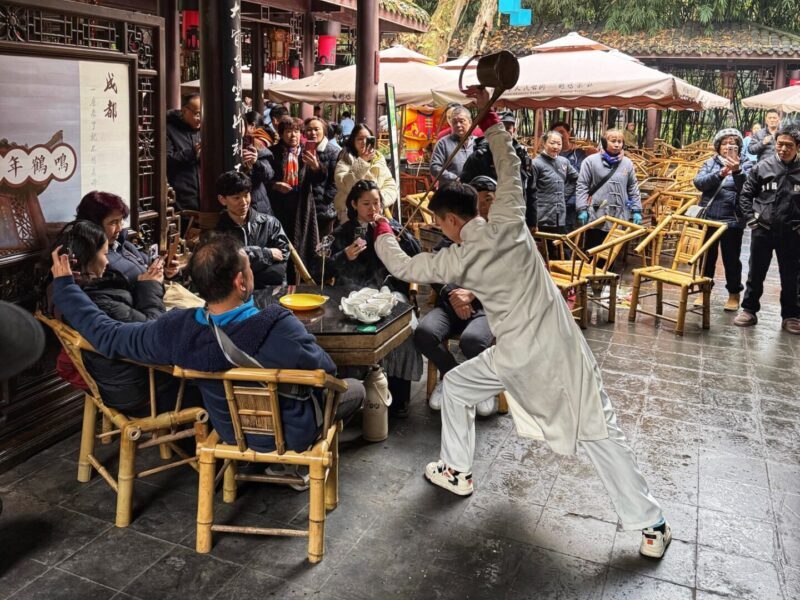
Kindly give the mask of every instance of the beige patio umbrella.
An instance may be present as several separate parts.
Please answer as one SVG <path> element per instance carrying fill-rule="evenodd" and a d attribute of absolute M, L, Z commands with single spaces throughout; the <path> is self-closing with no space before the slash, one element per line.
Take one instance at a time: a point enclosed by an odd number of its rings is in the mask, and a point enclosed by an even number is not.
<path fill-rule="evenodd" d="M 292 80 L 282 75 L 264 73 L 263 77 L 264 87 L 265 90 L 274 85 Z M 184 93 L 199 90 L 200 86 L 200 79 L 182 83 L 181 88 Z M 252 90 L 252 74 L 248 71 L 242 71 L 241 79 L 243 90 Z"/>
<path fill-rule="evenodd" d="M 532 50 L 537 53 L 548 52 L 559 52 L 589 50 L 611 50 L 611 47 L 581 35 L 576 32 L 571 32 L 565 36 L 536 46 Z"/>
<path fill-rule="evenodd" d="M 742 100 L 742 105 L 749 108 L 770 109 L 776 109 L 785 113 L 794 112 L 800 112 L 800 86 L 790 86 L 749 97 Z"/>
<path fill-rule="evenodd" d="M 395 46 L 379 53 L 380 58 L 378 91 L 380 104 L 385 102 L 385 82 L 395 85 L 396 105 L 415 104 L 419 105 L 432 103 L 431 88 L 457 81 L 458 76 L 457 72 L 440 68 L 431 59 L 402 46 Z M 313 76 L 272 86 L 268 91 L 269 98 L 278 102 L 339 103 L 351 103 L 355 101 L 356 81 L 356 65 L 327 71 L 321 78 Z"/>
<path fill-rule="evenodd" d="M 442 63 L 438 66 L 443 69 L 460 71 L 470 58 L 468 57 L 462 57 L 453 60 Z M 468 67 L 469 70 L 474 70 L 477 64 L 477 60 L 473 60 Z"/>
<path fill-rule="evenodd" d="M 561 45 L 555 40 L 545 45 L 550 47 L 520 59 L 520 77 L 516 86 L 504 94 L 499 103 L 511 108 L 549 109 L 564 108 L 646 108 L 698 110 L 729 107 L 729 100 L 702 90 L 677 77 L 646 66 L 622 53 L 593 49 L 592 41 L 577 35 L 564 37 Z M 459 91 L 457 82 L 434 88 L 433 94 L 438 103 L 459 102 L 466 103 L 471 101 Z"/>

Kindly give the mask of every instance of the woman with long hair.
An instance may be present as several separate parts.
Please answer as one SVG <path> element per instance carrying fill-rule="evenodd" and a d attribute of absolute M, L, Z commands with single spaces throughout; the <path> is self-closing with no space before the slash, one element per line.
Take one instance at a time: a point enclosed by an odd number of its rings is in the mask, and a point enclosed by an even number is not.
<path fill-rule="evenodd" d="M 375 181 L 379 193 L 383 209 L 393 206 L 396 202 L 398 197 L 398 186 L 392 175 L 384 158 L 376 148 L 376 138 L 367 125 L 360 123 L 354 127 L 340 154 L 336 165 L 334 178 L 337 190 L 334 203 L 341 224 L 348 220 L 348 205 L 347 198 L 350 191 L 356 182 L 363 180 Z"/>

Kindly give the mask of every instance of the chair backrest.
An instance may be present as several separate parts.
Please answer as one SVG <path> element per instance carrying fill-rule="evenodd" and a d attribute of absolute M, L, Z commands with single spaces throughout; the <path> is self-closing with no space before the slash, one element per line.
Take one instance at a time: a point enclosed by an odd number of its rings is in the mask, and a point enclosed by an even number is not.
<path fill-rule="evenodd" d="M 173 375 L 189 379 L 217 380 L 223 383 L 237 447 L 241 451 L 247 450 L 246 434 L 274 437 L 277 454 L 283 454 L 286 450 L 279 399 L 279 384 L 314 387 L 325 390 L 326 398 L 322 435 L 326 435 L 335 413 L 335 395 L 347 389 L 347 384 L 321 370 L 260 369 L 254 368 L 236 368 L 223 372 L 215 373 L 187 370 L 175 367 Z M 257 385 L 243 385 L 248 383 Z"/>
<path fill-rule="evenodd" d="M 593 272 L 605 273 L 612 267 L 624 246 L 627 242 L 645 234 L 646 230 L 641 226 L 611 217 L 605 215 L 604 220 L 611 223 L 611 227 L 601 244 L 596 247 L 598 250 L 588 248 L 587 252 L 591 258 L 591 265 Z"/>
<path fill-rule="evenodd" d="M 83 361 L 81 350 L 96 352 L 92 345 L 87 342 L 78 332 L 60 321 L 48 316 L 44 315 L 41 311 L 37 311 L 34 316 L 41 322 L 52 330 L 61 344 L 64 350 L 90 391 L 96 401 L 102 403 L 102 399 L 96 381 L 89 373 Z"/>
<path fill-rule="evenodd" d="M 648 245 L 651 246 L 652 261 L 654 265 L 658 263 L 663 239 L 666 232 L 677 231 L 678 235 L 674 254 L 670 268 L 674 270 L 689 270 L 693 278 L 699 277 L 703 272 L 708 249 L 717 241 L 727 228 L 725 224 L 719 222 L 695 218 L 680 214 L 671 214 L 652 230 L 636 248 L 636 252 L 644 254 Z"/>
<path fill-rule="evenodd" d="M 308 284 L 317 286 L 317 284 L 306 267 L 295 247 L 290 242 L 289 245 L 291 259 L 297 272 L 300 277 L 302 282 Z"/>
<path fill-rule="evenodd" d="M 677 270 L 685 269 L 690 270 L 694 273 L 699 266 L 699 272 L 702 273 L 702 268 L 705 261 L 705 256 L 701 257 L 700 266 L 693 259 L 698 254 L 704 243 L 709 231 L 709 222 L 704 222 L 700 220 L 694 221 L 688 221 L 678 215 L 674 219 L 675 223 L 680 225 L 680 235 L 676 244 L 672 265 L 672 269 Z"/>

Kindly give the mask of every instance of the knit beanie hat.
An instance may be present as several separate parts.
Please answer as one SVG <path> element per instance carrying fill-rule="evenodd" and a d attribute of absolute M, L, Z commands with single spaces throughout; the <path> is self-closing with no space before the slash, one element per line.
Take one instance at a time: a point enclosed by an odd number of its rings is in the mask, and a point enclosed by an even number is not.
<path fill-rule="evenodd" d="M 482 191 L 486 191 L 495 192 L 497 185 L 496 181 L 492 178 L 484 175 L 479 175 L 471 180 L 468 185 L 472 186 L 478 192 Z"/>
<path fill-rule="evenodd" d="M 740 151 L 741 152 L 743 145 L 743 139 L 741 134 L 736 128 L 726 128 L 717 132 L 713 140 L 713 146 L 716 152 L 719 153 L 722 140 L 727 137 L 733 136 Z"/>

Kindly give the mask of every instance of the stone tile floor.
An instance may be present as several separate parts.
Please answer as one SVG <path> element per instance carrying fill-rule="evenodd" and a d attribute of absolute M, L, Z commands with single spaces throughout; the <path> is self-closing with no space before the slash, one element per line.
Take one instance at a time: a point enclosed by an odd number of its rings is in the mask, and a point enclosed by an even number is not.
<path fill-rule="evenodd" d="M 648 480 L 672 524 L 675 539 L 662 562 L 643 559 L 637 553 L 639 534 L 618 531 L 612 504 L 585 456 L 559 457 L 540 444 L 518 439 L 508 415 L 478 421 L 475 495 L 464 500 L 425 484 L 420 469 L 438 453 L 439 417 L 425 406 L 423 384 L 415 386 L 411 418 L 393 423 L 389 439 L 374 445 L 354 440 L 342 446 L 340 507 L 328 516 L 325 561 L 313 567 L 305 561 L 305 540 L 217 535 L 211 555 L 194 553 L 195 476 L 189 469 L 136 482 L 135 520 L 127 530 L 113 527 L 114 495 L 99 477 L 84 485 L 75 480 L 78 439 L 75 435 L 0 476 L 0 490 L 5 506 L 0 522 L 0 599 L 204 598 L 226 600 L 258 598 L 405 599 L 715 599 L 723 597 L 759 600 L 800 599 L 800 341 L 780 331 L 777 309 L 777 275 L 773 269 L 759 326 L 743 331 L 731 326 L 732 316 L 722 312 L 723 286 L 715 288 L 712 329 L 702 333 L 697 316 L 690 316 L 685 338 L 676 338 L 669 324 L 657 328 L 646 315 L 629 325 L 622 309 L 615 325 L 596 324 L 584 332 L 602 368 L 607 386 Z M 307 517 L 307 495 L 272 486 L 245 487 L 235 505 L 225 505 L 217 498 L 216 519 L 262 526 L 303 524 Z M 155 451 L 144 462 L 159 462 Z"/>

